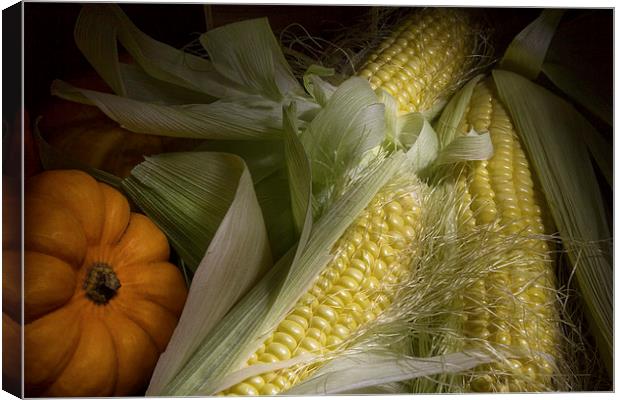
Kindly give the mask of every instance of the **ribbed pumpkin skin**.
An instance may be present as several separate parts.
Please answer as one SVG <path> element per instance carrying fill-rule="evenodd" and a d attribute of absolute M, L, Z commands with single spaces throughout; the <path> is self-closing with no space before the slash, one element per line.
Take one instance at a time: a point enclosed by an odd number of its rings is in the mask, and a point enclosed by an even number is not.
<path fill-rule="evenodd" d="M 546 233 L 541 206 L 543 198 L 534 185 L 528 161 L 510 117 L 497 95 L 492 80 L 488 79 L 477 83 L 465 115 L 458 128 L 463 135 L 471 131 L 490 133 L 495 155 L 489 160 L 468 162 L 458 170 L 457 186 L 470 206 L 463 209 L 461 229 L 470 233 L 477 229 L 492 230 L 497 239 L 517 243 L 510 251 L 515 263 L 490 273 L 464 293 L 464 330 L 468 346 L 476 347 L 486 344 L 514 346 L 526 356 L 477 368 L 476 375 L 468 384 L 468 390 L 487 392 L 533 392 L 555 390 L 553 379 L 556 370 L 553 365 L 557 356 L 560 337 L 555 292 L 556 284 L 553 262 L 547 243 L 542 236 Z M 541 356 L 546 353 L 551 359 Z"/>
<path fill-rule="evenodd" d="M 147 384 L 160 353 L 164 350 L 181 313 L 188 292 L 180 270 L 168 262 L 169 249 L 166 237 L 147 217 L 130 211 L 128 202 L 121 193 L 80 171 L 57 170 L 42 173 L 31 178 L 25 186 L 24 277 L 25 326 L 24 341 L 25 363 L 25 388 L 27 396 L 124 396 L 140 394 Z M 114 295 L 100 287 L 101 283 L 91 271 L 94 265 L 106 265 L 112 270 L 120 286 Z M 94 287 L 109 298 L 98 303 L 86 292 L 87 282 L 98 283 Z"/>

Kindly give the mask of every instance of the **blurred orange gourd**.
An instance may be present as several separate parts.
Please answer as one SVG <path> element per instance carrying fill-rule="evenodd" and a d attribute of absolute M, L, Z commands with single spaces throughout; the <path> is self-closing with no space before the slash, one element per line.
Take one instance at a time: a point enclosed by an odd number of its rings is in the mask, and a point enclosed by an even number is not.
<path fill-rule="evenodd" d="M 186 151 L 193 149 L 200 141 L 195 139 L 177 138 L 132 132 L 123 128 L 96 107 L 56 98 L 52 98 L 45 104 L 40 112 L 42 117 L 39 123 L 39 129 L 44 139 L 65 157 L 85 165 L 99 169 L 123 178 L 128 176 L 133 167 L 143 161 L 144 157 L 165 152 Z M 92 72 L 67 81 L 77 87 L 104 92 L 111 92 L 103 80 Z"/>

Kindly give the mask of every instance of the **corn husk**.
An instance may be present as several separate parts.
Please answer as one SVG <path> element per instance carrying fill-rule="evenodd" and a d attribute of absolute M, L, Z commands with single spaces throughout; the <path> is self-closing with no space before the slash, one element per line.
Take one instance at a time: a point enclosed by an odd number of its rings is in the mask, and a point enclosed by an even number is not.
<path fill-rule="evenodd" d="M 270 140 L 283 138 L 281 112 L 283 106 L 296 100 L 300 118 L 312 118 L 318 107 L 304 92 L 302 87 L 293 76 L 266 19 L 258 19 L 231 24 L 208 32 L 201 36 L 200 41 L 208 52 L 209 59 L 196 56 L 152 39 L 138 29 L 127 17 L 117 5 L 87 5 L 82 10 L 75 27 L 75 40 L 81 51 L 115 93 L 110 94 L 76 88 L 62 81 L 52 82 L 52 93 L 65 99 L 97 106 L 109 117 L 128 130 L 147 134 L 225 140 Z M 133 63 L 120 63 L 117 44 L 122 44 L 132 58 Z"/>
<path fill-rule="evenodd" d="M 333 69 L 317 65 L 311 65 L 305 72 L 303 77 L 304 87 L 306 90 L 312 97 L 316 103 L 324 107 L 331 96 L 336 90 L 334 86 L 322 79 L 322 77 L 327 77 L 332 76 L 334 72 Z"/>
<path fill-rule="evenodd" d="M 341 177 L 350 175 L 351 171 L 357 168 L 360 161 L 358 156 L 379 145 L 382 141 L 385 134 L 384 127 L 384 106 L 379 102 L 367 82 L 363 79 L 354 77 L 346 81 L 334 91 L 324 107 L 308 125 L 301 135 L 300 139 L 311 161 L 313 184 L 313 190 L 316 200 L 314 207 L 315 214 L 320 212 L 321 204 L 326 204 L 329 198 L 341 190 L 336 183 L 341 182 L 346 184 L 346 180 Z"/>
<path fill-rule="evenodd" d="M 281 122 L 281 104 L 268 100 L 261 96 L 251 95 L 204 104 L 166 105 L 144 102 L 111 94 L 77 88 L 65 82 L 56 80 L 52 85 L 52 93 L 67 100 L 97 106 L 110 118 L 116 121 L 124 128 L 134 132 L 175 137 L 228 140 L 273 140 L 282 137 Z"/>
<path fill-rule="evenodd" d="M 153 377 L 164 375 L 191 356 L 200 342 L 196 339 L 206 335 L 235 303 L 272 265 L 270 249 L 262 215 L 247 168 L 238 157 L 219 153 L 206 153 L 196 152 L 164 155 L 149 159 L 135 168 L 130 177 L 123 182 L 123 186 L 144 211 L 160 225 L 177 248 L 185 250 L 188 242 L 194 246 L 201 247 L 208 243 L 208 248 L 197 266 L 190 265 L 195 272 L 183 312 L 166 351 L 161 356 Z M 187 263 L 192 262 L 192 254 L 180 253 Z M 214 236 L 205 238 L 212 231 Z"/>
<path fill-rule="evenodd" d="M 554 221 L 562 238 L 573 267 L 576 281 L 587 309 L 587 315 L 592 324 L 598 348 L 609 371 L 611 371 L 613 306 L 613 271 L 611 261 L 611 235 L 604 210 L 603 200 L 589 154 L 581 135 L 594 129 L 573 107 L 563 100 L 537 85 L 514 73 L 498 70 L 492 73 L 501 99 L 506 104 L 524 143 L 542 187 Z"/>
<path fill-rule="evenodd" d="M 340 358 L 326 366 L 315 375 L 286 392 L 287 395 L 306 395 L 313 394 L 317 395 L 350 393 L 355 390 L 364 389 L 363 393 L 368 393 L 367 388 L 388 383 L 405 381 L 420 377 L 444 373 L 456 373 L 468 370 L 482 364 L 497 360 L 492 354 L 474 351 L 457 353 L 426 358 L 416 358 L 395 354 L 374 353 L 370 351 Z"/>
<path fill-rule="evenodd" d="M 437 134 L 439 138 L 439 153 L 435 161 L 435 167 L 448 164 L 453 164 L 460 161 L 489 159 L 493 154 L 493 146 L 488 132 L 477 132 L 473 129 L 467 136 L 461 136 L 457 134 L 458 125 L 463 117 L 472 95 L 475 86 L 484 76 L 478 75 L 464 85 L 462 89 L 454 95 L 444 110 L 436 124 Z"/>
<path fill-rule="evenodd" d="M 91 4 L 82 8 L 75 26 L 74 37 L 78 47 L 94 68 L 116 94 L 125 97 L 134 98 L 133 93 L 140 92 L 141 81 L 132 80 L 133 85 L 126 82 L 118 55 L 118 43 L 122 44 L 145 75 L 194 93 L 201 93 L 209 99 L 221 98 L 234 94 L 242 94 L 243 91 L 238 84 L 227 79 L 219 73 L 210 61 L 181 51 L 151 38 L 139 30 L 122 11 L 118 5 L 110 4 Z M 157 96 L 158 101 L 166 100 L 166 96 Z"/>
<path fill-rule="evenodd" d="M 312 214 L 310 205 L 312 201 L 312 171 L 310 162 L 304 147 L 298 137 L 298 129 L 296 125 L 296 106 L 293 102 L 288 109 L 284 110 L 284 129 L 286 136 L 284 143 L 284 151 L 287 164 L 287 170 L 288 180 L 290 184 L 291 204 L 293 220 L 298 235 L 310 233 L 312 223 Z M 305 242 L 307 238 L 300 238 L 301 242 Z"/>
<path fill-rule="evenodd" d="M 552 9 L 550 10 L 543 10 L 541 14 L 537 19 L 522 30 L 512 41 L 506 50 L 498 68 L 514 71 L 529 79 L 535 79 L 539 74 L 547 53 L 548 48 L 563 14 L 563 10 Z"/>
<path fill-rule="evenodd" d="M 582 104 L 611 126 L 612 120 L 611 105 L 594 89 L 586 84 L 587 81 L 572 70 L 559 64 L 547 62 L 543 65 L 542 70 L 549 79 L 569 96 Z M 585 142 L 605 179 L 610 187 L 613 187 L 613 154 L 609 150 L 612 145 L 609 139 L 604 137 L 600 132 L 594 129 L 588 129 L 583 136 Z"/>

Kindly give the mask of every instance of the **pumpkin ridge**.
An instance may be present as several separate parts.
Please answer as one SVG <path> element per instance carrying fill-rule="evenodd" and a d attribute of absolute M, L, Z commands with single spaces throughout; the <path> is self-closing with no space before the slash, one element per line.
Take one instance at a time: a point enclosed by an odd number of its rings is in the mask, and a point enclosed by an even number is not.
<path fill-rule="evenodd" d="M 158 272 L 149 270 L 148 273 L 152 273 L 158 275 L 164 274 L 163 268 L 175 269 L 179 276 L 179 282 L 174 282 L 173 279 L 169 279 L 170 286 L 175 287 L 181 282 L 184 285 L 185 297 L 187 296 L 187 287 L 179 269 L 173 264 L 167 261 L 157 261 L 148 263 L 138 262 L 120 265 L 117 270 L 117 274 L 122 283 L 125 288 L 133 293 L 139 293 L 142 298 L 151 302 L 169 311 L 172 315 L 179 316 L 182 311 L 182 305 L 180 310 L 173 306 L 175 304 L 168 299 L 158 299 L 156 296 L 145 289 L 145 282 L 131 279 L 137 275 L 132 270 L 134 269 L 138 271 L 146 272 L 146 268 L 157 268 Z M 173 278 L 169 276 L 167 278 Z"/>
<path fill-rule="evenodd" d="M 146 292 L 140 290 L 139 285 L 135 284 L 134 286 L 130 283 L 129 283 L 124 286 L 129 287 L 133 287 L 133 292 L 136 293 L 140 294 L 143 299 L 159 306 L 163 309 L 165 310 L 172 315 L 178 316 L 176 311 L 165 305 L 156 300 L 152 295 Z"/>
<path fill-rule="evenodd" d="M 63 373 L 75 356 L 80 342 L 82 340 L 83 332 L 83 319 L 81 313 L 78 306 L 72 305 L 77 308 L 77 312 L 79 317 L 77 321 L 78 325 L 78 337 L 75 344 L 63 359 L 62 363 L 63 365 L 59 368 L 57 373 L 48 377 L 48 380 L 42 384 L 37 391 L 39 394 L 45 395 L 49 389 L 58 379 Z M 23 326 L 25 331 L 30 324 Z M 26 395 L 28 397 L 34 394 Z"/>
<path fill-rule="evenodd" d="M 88 242 L 84 228 L 81 223 L 73 213 L 67 209 L 62 207 L 61 203 L 53 198 L 39 193 L 24 198 L 24 250 L 33 251 L 45 254 L 51 255 L 75 267 L 79 268 L 86 258 L 88 249 Z M 78 227 L 81 235 L 61 237 L 64 246 L 53 246 L 58 238 L 56 234 L 53 239 L 46 230 L 41 231 L 39 226 L 41 215 L 40 204 L 45 204 L 44 208 L 47 215 L 51 215 L 49 210 L 53 208 L 56 218 L 62 216 L 63 223 L 68 224 L 65 227 L 71 226 L 71 230 L 77 233 Z M 66 251 L 66 239 L 78 241 L 75 243 L 69 243 L 76 247 Z M 53 229 L 49 226 L 45 226 L 46 229 Z"/>
<path fill-rule="evenodd" d="M 114 309 L 121 314 L 133 322 L 143 330 L 146 334 L 159 353 L 163 352 L 164 349 L 161 349 L 156 340 L 151 333 L 148 328 L 143 325 L 139 320 L 131 315 L 128 311 L 131 309 L 120 305 L 124 302 L 116 300 Z M 164 311 L 168 312 L 165 308 Z M 145 301 L 149 301 L 146 298 Z"/>
<path fill-rule="evenodd" d="M 48 170 L 29 179 L 26 191 L 28 197 L 41 194 L 46 197 L 54 200 L 60 207 L 65 209 L 73 215 L 83 229 L 88 244 L 99 242 L 101 235 L 103 222 L 105 218 L 104 199 L 103 193 L 97 181 L 91 175 L 79 170 Z"/>
<path fill-rule="evenodd" d="M 132 212 L 125 232 L 118 244 L 113 249 L 115 257 L 118 257 L 128 264 L 139 263 L 143 263 L 147 264 L 152 262 L 165 261 L 169 260 L 170 251 L 168 239 L 158 226 L 145 215 Z"/>
<path fill-rule="evenodd" d="M 114 355 L 115 363 L 115 372 L 114 376 L 115 376 L 114 384 L 112 385 L 112 389 L 111 396 L 115 395 L 119 379 L 119 370 L 120 372 L 119 363 L 119 356 L 118 358 L 119 350 L 116 341 L 115 335 L 107 323 L 106 318 L 100 318 L 101 322 L 106 329 L 111 339 L 112 344 L 114 349 L 115 357 Z"/>
<path fill-rule="evenodd" d="M 111 335 L 117 356 L 117 378 L 114 389 L 113 396 L 126 396 L 128 393 L 119 392 L 119 384 L 121 384 L 121 379 L 120 375 L 121 371 L 120 364 L 121 366 L 121 350 L 119 350 L 119 343 L 122 339 L 123 334 L 114 334 L 115 330 L 110 324 L 113 324 L 114 319 L 123 320 L 123 324 L 134 324 L 136 329 L 137 329 L 144 333 L 148 339 L 150 350 L 155 352 L 155 363 L 158 358 L 160 353 L 156 343 L 146 330 L 124 314 L 119 308 L 119 307 L 113 306 L 109 307 L 111 311 L 108 316 L 109 317 L 102 319 L 107 328 L 112 333 Z"/>
<path fill-rule="evenodd" d="M 80 335 L 79 339 L 74 347 L 70 356 L 67 363 L 63 367 L 61 373 L 56 376 L 52 382 L 46 389 L 45 395 L 48 395 L 48 391 L 59 379 L 65 372 L 67 368 L 71 365 L 74 360 L 82 342 L 85 338 L 84 329 L 85 331 L 84 325 L 91 322 L 86 320 L 89 318 L 96 318 L 101 324 L 105 326 L 104 319 L 99 317 L 95 315 L 88 315 L 89 313 L 81 309 L 79 315 L 79 321 L 80 325 L 79 329 Z M 110 339 L 114 346 L 114 341 L 111 334 L 109 330 L 106 325 L 106 330 L 109 336 L 110 334 Z M 111 392 L 108 394 L 100 397 L 107 397 L 111 396 L 113 392 Z M 115 374 L 115 378 L 114 387 L 116 383 L 117 377 Z M 117 361 L 118 359 L 115 353 L 114 357 Z M 112 391 L 114 388 L 112 386 Z"/>
<path fill-rule="evenodd" d="M 139 293 L 142 298 L 150 303 L 157 305 L 168 312 L 170 314 L 176 316 L 178 313 L 174 310 L 164 304 L 162 304 L 150 294 L 146 292 L 144 292 L 138 289 L 138 285 L 136 285 L 135 288 L 134 293 Z"/>
<path fill-rule="evenodd" d="M 107 246 L 116 246 L 124 236 L 128 228 L 131 214 L 129 203 L 122 193 L 105 183 L 99 182 L 99 186 L 104 198 L 104 213 L 105 219 L 102 225 L 102 229 L 100 237 L 100 245 Z"/>
<path fill-rule="evenodd" d="M 24 319 L 26 323 L 30 323 L 34 321 L 66 306 L 71 302 L 77 281 L 77 271 L 75 266 L 57 257 L 36 251 L 30 250 L 25 250 L 24 255 Z M 72 281 L 71 287 L 66 286 L 67 293 L 72 292 L 62 300 L 58 297 L 54 297 L 49 293 L 58 293 L 58 286 L 49 286 L 49 282 L 57 283 L 58 282 L 63 283 L 63 279 L 65 284 Z M 61 272 L 60 269 L 67 268 L 65 266 L 69 267 L 61 274 L 68 276 L 51 275 L 46 275 L 51 271 Z M 42 265 L 38 263 L 46 264 L 46 267 L 38 271 L 32 271 L 33 265 L 37 266 Z M 29 276 L 36 276 L 40 277 L 47 278 L 39 282 L 28 279 Z M 40 299 L 38 302 L 30 303 L 33 294 Z M 45 308 L 41 309 L 42 305 L 41 300 L 42 296 L 44 299 Z M 42 290 L 40 282 L 47 282 Z"/>
<path fill-rule="evenodd" d="M 156 341 L 145 327 L 125 312 L 125 308 L 119 305 L 117 300 L 116 304 L 111 304 L 110 307 L 112 311 L 121 315 L 129 320 L 135 324 L 141 329 L 143 330 L 149 339 L 151 343 L 159 353 L 159 348 Z"/>

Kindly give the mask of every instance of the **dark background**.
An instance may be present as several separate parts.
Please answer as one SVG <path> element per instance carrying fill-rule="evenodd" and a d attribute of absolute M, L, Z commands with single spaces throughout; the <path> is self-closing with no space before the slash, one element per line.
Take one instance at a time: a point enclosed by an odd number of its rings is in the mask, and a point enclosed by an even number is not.
<path fill-rule="evenodd" d="M 26 3 L 24 7 L 25 39 L 25 104 L 34 116 L 42 101 L 47 98 L 52 80 L 58 78 L 66 79 L 89 70 L 90 66 L 80 53 L 73 41 L 73 27 L 82 4 L 76 3 Z M 214 27 L 238 20 L 267 16 L 275 34 L 293 22 L 301 23 L 310 33 L 326 38 L 336 29 L 356 22 L 369 11 L 370 7 L 362 6 L 278 6 L 236 5 L 209 5 L 209 26 Z M 205 6 L 198 4 L 121 4 L 122 8 L 139 28 L 155 39 L 179 48 L 186 45 L 207 29 Z M 512 37 L 539 14 L 539 9 L 519 9 L 498 8 L 484 11 L 489 22 L 500 35 L 495 35 L 498 50 L 504 48 Z"/>
<path fill-rule="evenodd" d="M 209 27 L 216 27 L 238 20 L 267 16 L 276 34 L 292 22 L 300 23 L 312 34 L 328 39 L 335 30 L 353 24 L 369 12 L 370 6 L 291 6 L 249 5 L 207 5 L 208 10 L 201 4 L 125 4 L 120 5 L 137 27 L 155 39 L 177 47 L 185 46 Z M 58 78 L 67 79 L 91 69 L 73 42 L 73 28 L 82 4 L 76 3 L 26 3 L 24 5 L 24 38 L 25 106 L 35 115 L 41 103 L 47 99 L 52 80 Z M 600 81 L 602 90 L 608 91 L 605 95 L 612 96 L 613 58 L 613 9 L 597 10 L 578 9 L 567 11 L 561 24 L 569 24 L 573 21 L 586 21 L 582 36 L 576 39 L 575 46 L 579 48 L 593 69 L 592 73 Z M 512 38 L 539 14 L 542 9 L 524 8 L 491 8 L 479 12 L 493 31 L 493 39 L 497 54 L 501 54 Z"/>

